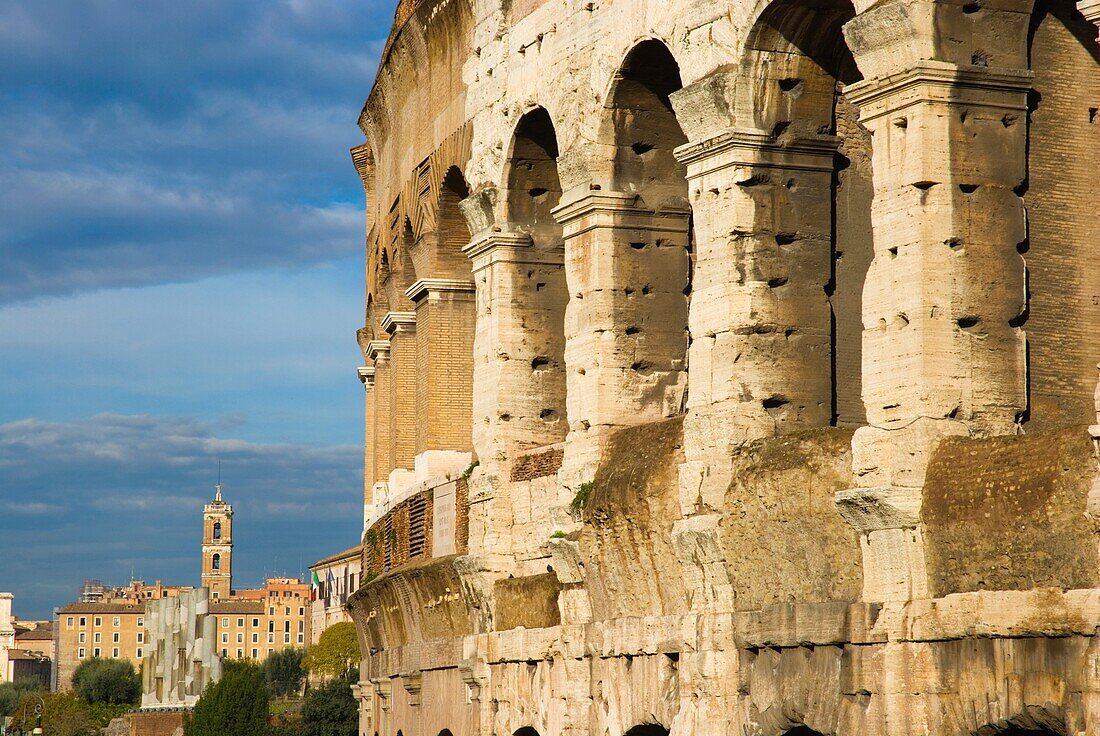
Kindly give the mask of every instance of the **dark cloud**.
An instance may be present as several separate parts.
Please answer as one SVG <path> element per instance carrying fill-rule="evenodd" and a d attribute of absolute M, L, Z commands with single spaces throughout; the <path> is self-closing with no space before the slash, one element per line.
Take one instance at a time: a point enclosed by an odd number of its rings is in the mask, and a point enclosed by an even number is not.
<path fill-rule="evenodd" d="M 218 461 L 222 461 L 226 498 L 235 506 L 235 582 L 241 587 L 258 584 L 265 573 L 299 574 L 300 567 L 357 542 L 361 529 L 362 451 L 360 447 L 254 443 L 219 436 L 210 424 L 185 417 L 126 416 L 105 414 L 72 424 L 25 420 L 0 425 L 0 465 L 5 513 L 0 519 L 0 588 L 15 591 L 17 612 L 23 616 L 47 616 L 52 607 L 72 601 L 83 578 L 96 577 L 124 583 L 132 570 L 140 577 L 178 584 L 197 584 L 202 505 L 212 497 Z"/>
<path fill-rule="evenodd" d="M 395 0 L 270 0 L 232 1 L 14 0 L 0 7 L 0 172 L 0 260 L 0 303 L 123 285 L 155 284 L 253 268 L 317 263 L 359 252 L 362 241 L 362 194 L 346 150 L 363 139 L 354 125 L 392 17 Z"/>

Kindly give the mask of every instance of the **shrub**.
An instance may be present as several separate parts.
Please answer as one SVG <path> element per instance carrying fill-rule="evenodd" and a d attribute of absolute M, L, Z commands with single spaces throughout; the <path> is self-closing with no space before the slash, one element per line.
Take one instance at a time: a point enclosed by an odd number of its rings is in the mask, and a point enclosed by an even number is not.
<path fill-rule="evenodd" d="M 358 706 L 351 690 L 351 684 L 348 679 L 340 677 L 310 691 L 307 695 L 302 710 L 302 730 L 311 736 L 355 736 L 358 732 Z"/>
<path fill-rule="evenodd" d="M 354 624 L 350 622 L 343 622 L 332 625 L 322 633 L 317 644 L 308 649 L 305 664 L 309 671 L 324 677 L 344 677 L 360 660 L 359 643 Z"/>
<path fill-rule="evenodd" d="M 266 736 L 269 697 L 263 673 L 258 666 L 250 662 L 228 661 L 221 680 L 208 686 L 196 704 L 190 718 L 185 725 L 185 736 Z"/>
<path fill-rule="evenodd" d="M 72 680 L 75 691 L 87 702 L 91 704 L 103 703 L 112 705 L 137 703 L 141 694 L 141 684 L 139 676 L 132 663 L 127 660 L 117 659 L 93 658 L 81 663 L 74 672 Z"/>
<path fill-rule="evenodd" d="M 303 661 L 305 654 L 304 649 L 285 649 L 269 655 L 261 666 L 269 692 L 272 696 L 281 697 L 300 693 L 305 676 Z"/>

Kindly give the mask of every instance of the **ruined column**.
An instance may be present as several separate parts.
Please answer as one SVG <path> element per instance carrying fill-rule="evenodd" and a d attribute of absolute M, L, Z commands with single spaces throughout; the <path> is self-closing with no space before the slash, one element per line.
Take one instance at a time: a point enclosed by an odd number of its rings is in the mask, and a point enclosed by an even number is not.
<path fill-rule="evenodd" d="M 417 372 L 416 315 L 410 312 L 388 312 L 382 321 L 382 328 L 389 335 L 390 353 L 390 410 L 389 437 L 391 470 L 389 474 L 389 493 L 393 494 L 410 481 L 416 452 L 416 394 Z"/>
<path fill-rule="evenodd" d="M 363 366 L 357 370 L 360 381 L 364 384 L 364 530 L 365 534 L 372 504 L 373 488 L 377 478 L 375 464 L 375 457 L 376 443 L 374 436 L 375 426 L 375 368 Z"/>
<path fill-rule="evenodd" d="M 528 232 L 496 232 L 489 230 L 463 250 L 471 260 L 477 291 L 477 328 L 474 340 L 474 448 L 483 467 L 506 462 L 512 452 L 562 441 L 567 433 L 564 351 L 565 274 L 563 248 L 536 249 Z"/>
<path fill-rule="evenodd" d="M 860 120 L 873 134 L 874 201 L 872 207 L 874 258 L 866 278 L 863 300 L 863 395 L 868 425 L 858 430 L 853 441 L 853 466 L 860 487 L 837 495 L 840 511 L 862 533 L 866 600 L 905 600 L 929 594 L 919 522 L 922 487 L 932 451 L 946 435 L 991 436 L 1015 433 L 1026 402 L 1024 263 L 1017 247 L 1027 237 L 1021 187 L 1026 177 L 1026 109 L 1031 76 L 1026 69 L 1026 34 L 1031 9 L 888 2 L 857 15 L 843 30 L 865 80 L 847 88 L 848 99 L 860 108 Z M 905 26 L 905 39 L 886 30 Z"/>
<path fill-rule="evenodd" d="M 569 432 L 565 464 L 582 475 L 594 472 L 600 436 L 617 427 L 653 421 L 680 413 L 685 399 L 686 371 L 689 210 L 680 206 L 654 210 L 640 205 L 636 194 L 602 191 L 596 187 L 566 194 L 553 215 L 564 228 L 566 281 L 570 295 L 565 320 Z"/>
<path fill-rule="evenodd" d="M 404 293 L 414 305 L 416 354 L 415 363 L 415 462 L 418 479 L 425 479 L 447 473 L 459 474 L 470 462 L 470 444 L 472 405 L 472 345 L 475 326 L 474 286 L 470 281 L 458 279 L 426 278 L 417 281 Z"/>
<path fill-rule="evenodd" d="M 705 508 L 719 509 L 729 484 L 728 464 L 731 448 L 751 440 L 806 427 L 829 426 L 832 410 L 829 286 L 831 252 L 831 192 L 837 137 L 824 135 L 779 141 L 765 130 L 731 129 L 677 149 L 677 158 L 686 165 L 695 229 L 695 265 L 689 323 L 692 339 L 689 351 L 690 381 L 681 500 L 684 513 L 691 514 L 701 500 Z M 676 106 L 691 108 L 701 90 L 688 88 L 676 94 Z"/>
<path fill-rule="evenodd" d="M 373 453 L 374 462 L 372 488 L 372 505 L 385 496 L 385 490 L 390 472 L 394 469 L 390 434 L 393 396 L 391 375 L 390 346 L 389 340 L 371 340 L 367 346 L 367 358 L 373 362 L 374 370 L 374 411 L 371 420 L 371 440 L 374 446 Z"/>

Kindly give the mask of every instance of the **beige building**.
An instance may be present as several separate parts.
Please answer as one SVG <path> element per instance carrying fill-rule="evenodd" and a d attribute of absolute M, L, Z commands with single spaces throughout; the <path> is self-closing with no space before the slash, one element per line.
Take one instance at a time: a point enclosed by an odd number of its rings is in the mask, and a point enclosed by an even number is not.
<path fill-rule="evenodd" d="M 309 641 L 309 586 L 294 578 L 269 578 L 262 589 L 240 591 L 237 598 L 211 602 L 210 613 L 216 620 L 216 651 L 225 658 L 248 658 L 261 661 L 273 652 L 288 648 L 304 648 Z"/>
<path fill-rule="evenodd" d="M 222 500 L 222 487 L 220 481 L 216 487 L 216 495 L 214 500 L 204 506 L 201 566 L 202 564 L 201 585 L 210 591 L 211 600 L 225 599 L 233 596 L 232 573 L 232 556 L 233 550 L 232 531 L 233 507 Z"/>
<path fill-rule="evenodd" d="M 1100 350 L 1100 210 L 1094 199 L 1100 163 L 1100 3 L 1065 0 L 829 0 L 401 0 L 359 123 L 367 140 L 351 152 L 367 194 L 365 324 L 359 334 L 366 415 L 364 581 L 348 602 L 363 644 L 360 733 L 415 736 L 650 736 L 1093 736 L 1100 733 L 1100 522 L 1100 399 L 1094 399 Z"/>
<path fill-rule="evenodd" d="M 64 691 L 71 689 L 73 674 L 81 662 L 95 657 L 125 659 L 139 669 L 146 653 L 145 628 L 145 604 L 133 602 L 104 602 L 100 603 L 74 603 L 58 609 L 54 625 L 57 629 L 57 650 L 56 689 Z"/>
<path fill-rule="evenodd" d="M 310 566 L 312 585 L 310 611 L 310 643 L 315 644 L 324 630 L 334 624 L 351 620 L 346 608 L 348 597 L 357 590 L 362 580 L 362 545 L 357 545 L 334 555 L 323 559 Z"/>

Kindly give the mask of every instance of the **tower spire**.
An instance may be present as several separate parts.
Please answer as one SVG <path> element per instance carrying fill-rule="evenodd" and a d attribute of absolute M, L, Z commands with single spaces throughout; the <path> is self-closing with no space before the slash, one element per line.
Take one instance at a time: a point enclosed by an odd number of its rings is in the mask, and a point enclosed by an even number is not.
<path fill-rule="evenodd" d="M 218 465 L 218 478 L 216 486 L 216 502 L 221 502 L 222 500 L 221 470 L 221 462 L 219 458 Z"/>

